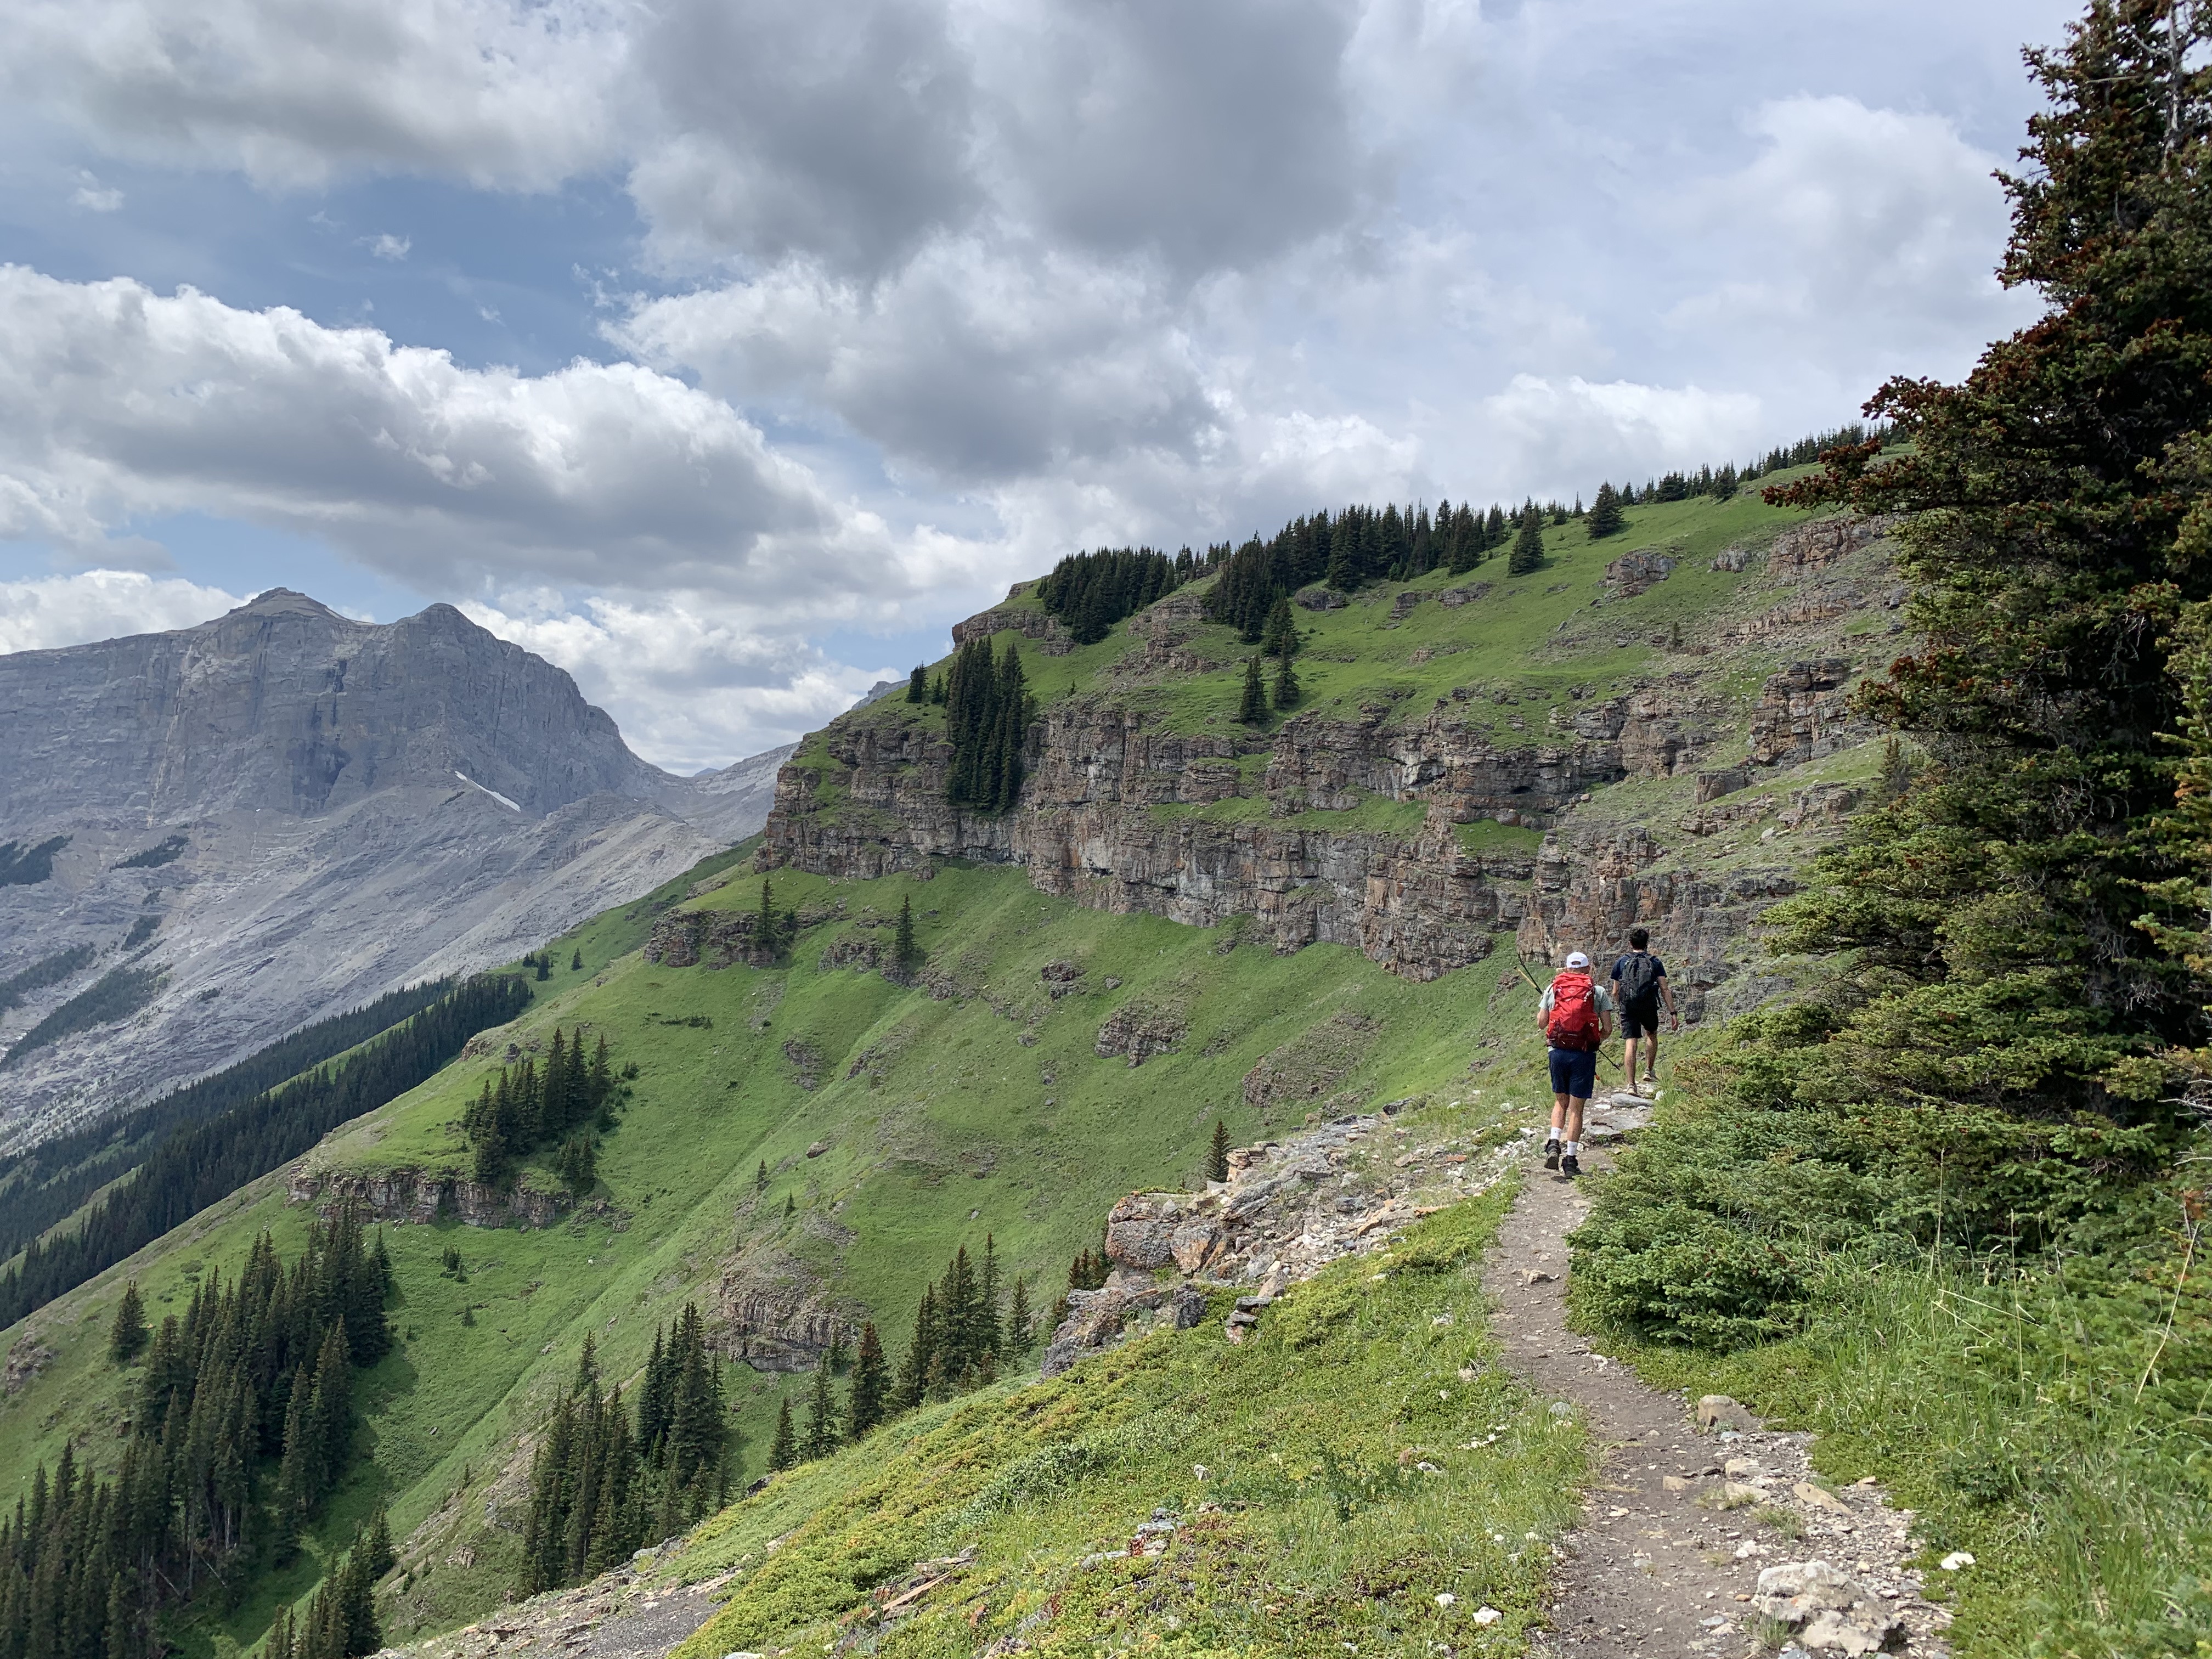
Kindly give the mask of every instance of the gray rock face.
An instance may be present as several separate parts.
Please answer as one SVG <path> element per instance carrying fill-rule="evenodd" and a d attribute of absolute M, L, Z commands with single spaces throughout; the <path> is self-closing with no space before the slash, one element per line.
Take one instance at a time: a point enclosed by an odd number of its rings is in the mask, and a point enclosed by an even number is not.
<path fill-rule="evenodd" d="M 193 629 L 0 657 L 0 843 L 68 838 L 44 882 L 0 886 L 0 981 L 73 946 L 92 946 L 93 962 L 0 1013 L 0 1045 L 13 1046 L 30 1027 L 112 969 L 129 963 L 163 975 L 156 1000 L 130 1018 L 41 1047 L 0 1072 L 0 1145 L 15 1145 L 217 1069 L 302 1024 L 411 981 L 510 959 L 599 910 L 636 896 L 763 823 L 784 750 L 688 780 L 641 761 L 566 673 L 440 605 L 388 626 L 354 623 L 301 594 L 276 589 L 226 616 Z"/>

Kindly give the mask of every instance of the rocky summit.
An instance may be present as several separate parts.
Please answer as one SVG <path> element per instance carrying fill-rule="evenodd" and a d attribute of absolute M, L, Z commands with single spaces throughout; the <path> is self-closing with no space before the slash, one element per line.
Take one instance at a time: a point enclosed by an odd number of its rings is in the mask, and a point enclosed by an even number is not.
<path fill-rule="evenodd" d="M 406 983 L 508 960 L 596 911 L 630 900 L 761 826 L 781 750 L 690 780 L 663 772 L 630 752 L 610 716 L 585 700 L 568 674 L 440 605 L 390 625 L 356 623 L 298 592 L 276 588 L 216 620 L 185 629 L 0 657 L 0 1135 L 16 1144 L 208 1073 L 309 1021 Z M 75 1003 L 85 1012 L 56 1040 L 52 1016 Z"/>

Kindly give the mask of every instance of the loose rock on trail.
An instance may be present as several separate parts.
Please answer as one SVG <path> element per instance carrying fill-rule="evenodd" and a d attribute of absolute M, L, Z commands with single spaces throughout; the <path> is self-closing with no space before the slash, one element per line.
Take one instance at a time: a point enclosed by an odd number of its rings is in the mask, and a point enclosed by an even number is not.
<path fill-rule="evenodd" d="M 1535 1166 L 1505 1222 L 1484 1277 L 1498 1309 L 1494 1325 L 1510 1364 L 1540 1392 L 1581 1411 L 1601 1453 L 1580 1528 L 1565 1537 L 1550 1626 L 1531 1650 L 1549 1659 L 1650 1659 L 1654 1656 L 1749 1656 L 1772 1653 L 1761 1628 L 1784 1640 L 1782 1656 L 1899 1652 L 1936 1659 L 1949 1651 L 1939 1633 L 1950 1615 L 1923 1600 L 1922 1575 L 1911 1566 L 1911 1512 L 1893 1510 L 1870 1483 L 1832 1488 L 1811 1471 L 1808 1435 L 1765 1431 L 1738 1403 L 1717 1395 L 1695 1403 L 1649 1387 L 1566 1327 L 1564 1305 L 1569 1263 L 1565 1238 L 1587 1215 L 1589 1202 L 1575 1182 Z M 1644 1124 L 1651 1103 L 1624 1091 L 1593 1100 L 1585 1131 L 1584 1168 L 1601 1171 L 1611 1161 L 1603 1149 Z"/>

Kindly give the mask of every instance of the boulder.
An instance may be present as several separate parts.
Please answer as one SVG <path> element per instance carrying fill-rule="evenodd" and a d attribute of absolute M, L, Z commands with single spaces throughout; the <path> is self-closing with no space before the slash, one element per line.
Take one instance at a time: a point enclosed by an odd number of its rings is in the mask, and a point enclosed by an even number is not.
<path fill-rule="evenodd" d="M 1697 1425 L 1701 1431 L 1729 1431 L 1748 1433 L 1759 1426 L 1759 1421 L 1747 1408 L 1729 1396 L 1709 1394 L 1698 1400 L 1696 1415 Z"/>
<path fill-rule="evenodd" d="M 1182 1194 L 1136 1193 L 1116 1203 L 1108 1218 L 1105 1248 L 1108 1257 L 1118 1266 L 1146 1273 L 1174 1264 L 1178 1229 L 1187 1217 Z"/>
<path fill-rule="evenodd" d="M 1898 1638 L 1902 1627 L 1887 1601 L 1826 1561 L 1814 1559 L 1764 1569 L 1759 1575 L 1753 1606 L 1765 1617 L 1796 1632 L 1796 1642 L 1808 1651 L 1863 1655 L 1881 1651 Z"/>
<path fill-rule="evenodd" d="M 1177 1226 L 1170 1239 L 1170 1251 L 1175 1266 L 1184 1274 L 1200 1273 L 1228 1251 L 1228 1241 L 1220 1228 L 1208 1220 L 1194 1220 Z"/>
<path fill-rule="evenodd" d="M 1048 1378 L 1068 1370 L 1085 1351 L 1103 1347 L 1121 1332 L 1127 1301 L 1121 1292 L 1110 1287 L 1093 1291 L 1071 1291 L 1066 1294 L 1067 1316 L 1054 1333 L 1041 1364 L 1041 1374 Z"/>
<path fill-rule="evenodd" d="M 1607 566 L 1603 579 L 1609 595 L 1620 598 L 1635 597 L 1670 576 L 1677 562 L 1673 557 L 1647 550 L 1637 550 L 1626 554 Z"/>

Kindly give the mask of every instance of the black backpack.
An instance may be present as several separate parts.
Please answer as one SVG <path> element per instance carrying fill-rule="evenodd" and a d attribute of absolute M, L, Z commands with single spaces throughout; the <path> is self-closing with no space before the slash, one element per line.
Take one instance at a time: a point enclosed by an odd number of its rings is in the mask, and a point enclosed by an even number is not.
<path fill-rule="evenodd" d="M 1616 968 L 1620 997 L 1624 1005 L 1647 1003 L 1655 996 L 1659 975 L 1657 960 L 1647 951 L 1634 951 L 1623 956 Z"/>

